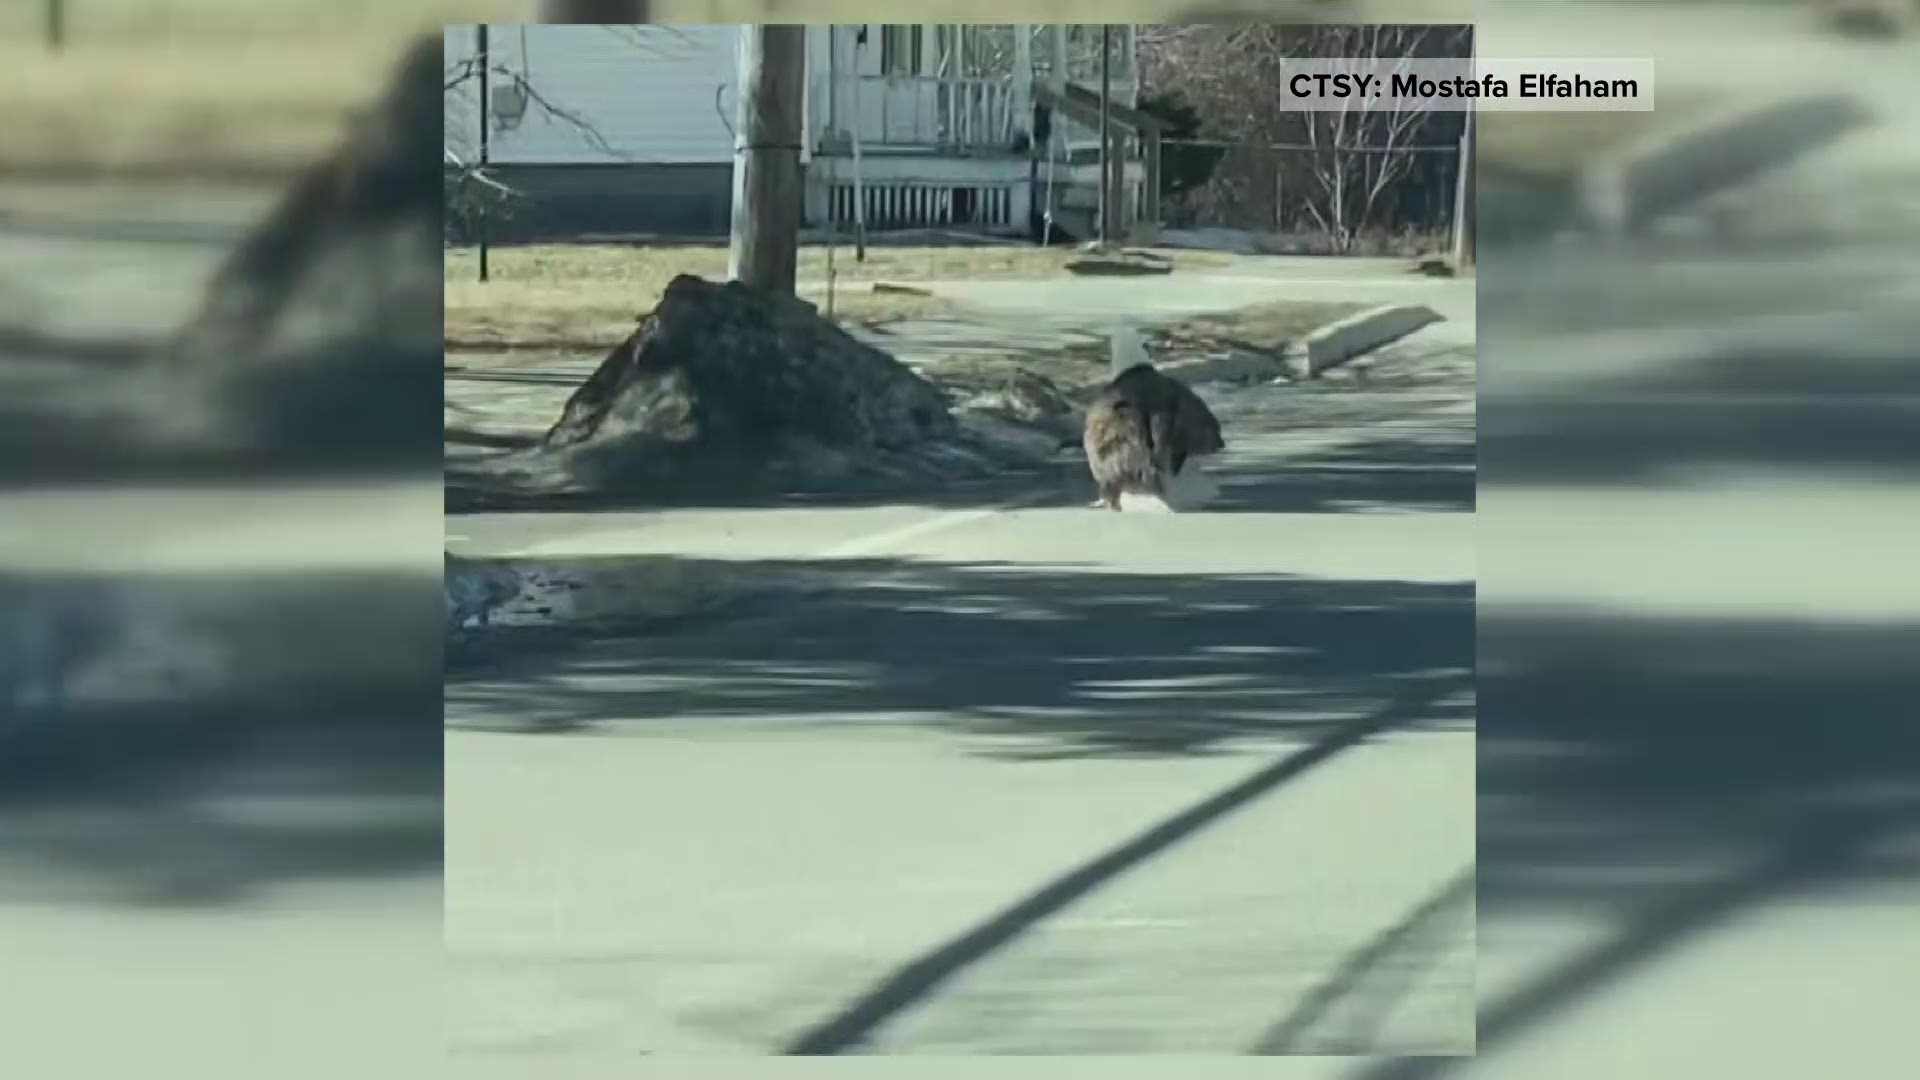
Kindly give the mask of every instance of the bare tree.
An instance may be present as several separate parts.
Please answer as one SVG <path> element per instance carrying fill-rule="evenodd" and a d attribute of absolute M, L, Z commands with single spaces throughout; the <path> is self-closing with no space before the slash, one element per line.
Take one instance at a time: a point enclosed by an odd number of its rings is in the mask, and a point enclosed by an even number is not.
<path fill-rule="evenodd" d="M 572 126 L 593 148 L 616 158 L 619 154 L 591 124 L 578 113 L 550 99 L 535 86 L 525 66 L 517 68 L 497 58 L 475 54 L 443 62 L 443 158 L 448 168 L 444 189 L 448 226 L 465 225 L 484 218 L 503 216 L 520 193 L 497 178 L 488 164 L 480 159 L 477 144 L 469 137 L 468 126 L 482 113 L 465 89 L 490 84 L 522 98 L 529 107 Z"/>
<path fill-rule="evenodd" d="M 517 63 L 494 56 L 470 55 L 444 61 L 443 79 L 444 113 L 443 157 L 448 168 L 444 194 L 449 226 L 470 223 L 483 217 L 505 216 L 520 193 L 500 180 L 488 164 L 479 160 L 478 149 L 468 131 L 480 109 L 467 88 L 489 83 L 489 92 L 518 98 L 526 108 L 568 125 L 594 150 L 618 161 L 630 157 L 612 145 L 580 110 L 541 91 L 524 48 L 517 53 Z M 686 39 L 676 28 L 622 24 L 597 26 L 597 31 L 614 36 L 644 55 L 667 56 Z M 589 3 L 578 10 L 596 9 Z"/>
<path fill-rule="evenodd" d="M 1306 213 L 1329 239 L 1336 254 L 1352 251 L 1355 239 L 1373 223 L 1381 194 L 1406 176 L 1413 164 L 1412 137 L 1422 130 L 1433 109 L 1392 95 L 1371 103 L 1352 96 L 1341 100 L 1339 108 L 1301 112 L 1313 181 L 1303 205 Z M 1371 71 L 1387 76 L 1406 70 L 1432 30 L 1425 25 L 1376 24 L 1340 27 L 1319 27 L 1305 39 L 1297 56 L 1371 62 Z"/>
<path fill-rule="evenodd" d="M 1267 223 L 1282 228 L 1301 218 L 1323 233 L 1333 251 L 1350 251 L 1359 237 L 1378 224 L 1383 208 L 1409 178 L 1424 144 L 1454 143 L 1458 125 L 1435 124 L 1435 111 L 1386 98 L 1332 112 L 1281 108 L 1286 61 L 1307 58 L 1370 61 L 1374 70 L 1390 72 L 1418 57 L 1468 56 L 1471 27 L 1421 24 L 1295 25 L 1270 23 L 1254 25 L 1198 25 L 1141 27 L 1138 47 L 1143 81 L 1153 92 L 1174 92 L 1202 116 L 1204 137 L 1241 145 L 1262 159 L 1260 168 L 1219 169 L 1209 186 L 1216 202 L 1272 200 Z"/>
<path fill-rule="evenodd" d="M 936 52 L 942 66 L 935 74 L 944 75 L 951 74 L 959 78 L 996 78 L 1012 75 L 1016 58 L 1015 27 L 1007 24 L 963 24 L 939 27 L 940 45 Z M 958 56 L 957 68 L 948 68 Z"/>
<path fill-rule="evenodd" d="M 1239 25 L 1158 25 L 1138 27 L 1136 46 L 1143 84 L 1157 91 L 1176 91 L 1203 114 L 1209 135 L 1280 144 L 1298 135 L 1294 117 L 1273 106 L 1280 98 L 1280 62 L 1299 46 L 1299 35 L 1316 31 L 1318 27 L 1264 23 Z"/>

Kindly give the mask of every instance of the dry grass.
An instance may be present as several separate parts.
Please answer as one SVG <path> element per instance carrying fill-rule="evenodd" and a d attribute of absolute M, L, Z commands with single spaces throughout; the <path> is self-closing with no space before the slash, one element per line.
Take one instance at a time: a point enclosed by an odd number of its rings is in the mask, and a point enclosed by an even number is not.
<path fill-rule="evenodd" d="M 726 248 L 716 245 L 631 246 L 573 245 L 506 248 L 490 254 L 490 282 L 477 282 L 477 252 L 467 248 L 446 252 L 445 335 L 448 362 L 463 366 L 560 362 L 563 367 L 595 359 L 628 335 L 675 275 L 685 272 L 716 279 L 726 274 Z M 878 328 L 905 320 L 944 318 L 962 323 L 997 323 L 1004 317 L 969 311 L 940 298 L 914 292 L 872 291 L 874 281 L 903 283 L 955 278 L 1064 276 L 1069 251 L 1014 247 L 872 248 L 867 263 L 855 264 L 845 250 L 835 257 L 841 276 L 834 309 L 837 320 Z M 1083 391 L 1107 378 L 1109 349 L 1103 336 L 1092 334 L 1057 337 L 1054 344 L 1020 348 L 962 347 L 949 356 L 916 347 L 914 366 L 957 398 L 1000 385 L 1020 369 L 1036 372 L 1070 392 Z M 1248 351 L 1277 357 L 1287 343 L 1364 305 L 1279 303 L 1262 304 L 1171 322 L 1150 330 L 1145 337 L 1157 355 L 1171 360 Z M 802 295 L 825 308 L 820 290 L 803 286 L 825 275 L 825 250 L 808 247 L 801 255 Z M 1182 251 L 1175 259 L 1223 265 L 1231 256 Z"/>
<path fill-rule="evenodd" d="M 651 309 L 671 279 L 684 272 L 719 280 L 726 274 L 727 249 L 718 245 L 537 245 L 497 249 L 489 254 L 489 282 L 477 281 L 477 252 L 470 248 L 449 249 L 445 261 L 445 338 L 448 349 L 458 351 L 540 350 L 595 351 L 606 349 L 629 333 L 637 318 Z M 1009 245 L 939 247 L 869 247 L 867 261 L 855 263 L 850 248 L 836 249 L 834 317 L 844 323 L 874 324 L 951 313 L 954 306 L 934 296 L 872 291 L 874 283 L 993 278 L 1064 277 L 1069 250 Z M 825 309 L 826 248 L 805 247 L 799 257 L 800 294 Z M 1213 253 L 1182 251 L 1174 255 L 1178 266 L 1224 265 L 1230 258 Z"/>
<path fill-rule="evenodd" d="M 1142 339 L 1159 359 L 1190 359 L 1242 352 L 1280 358 L 1289 343 L 1344 316 L 1364 310 L 1367 304 L 1304 304 L 1283 300 L 1168 321 L 1142 332 Z M 1060 362 L 1060 371 L 1042 371 L 1045 376 L 1067 386 L 1102 381 L 1108 372 L 1108 345 L 1105 338 L 1092 339 L 1052 351 L 1050 358 Z M 952 357 L 936 363 L 944 371 L 985 375 L 1008 375 L 1021 367 L 1034 367 L 1029 356 L 1002 357 Z"/>
<path fill-rule="evenodd" d="M 604 351 L 628 336 L 639 317 L 648 312 L 672 275 L 645 286 L 633 281 L 562 283 L 448 281 L 445 293 L 445 347 L 450 352 L 511 354 L 517 352 L 588 353 Z M 954 306 L 935 297 L 873 293 L 864 285 L 836 289 L 834 316 L 839 322 L 871 325 L 951 313 Z M 803 290 L 801 295 L 825 311 L 825 296 L 818 290 Z"/>
<path fill-rule="evenodd" d="M 1280 359 L 1288 343 L 1321 326 L 1364 309 L 1368 304 L 1270 302 L 1164 323 L 1147 329 L 1142 337 L 1157 359 L 1164 361 L 1249 353 Z M 1083 397 L 1109 378 L 1109 345 L 1103 336 L 1090 333 L 1081 340 L 1048 348 L 1033 348 L 1005 354 L 984 354 L 975 350 L 962 355 L 928 357 L 913 366 L 942 386 L 956 399 L 1003 385 L 1022 369 L 1043 376 L 1073 396 Z"/>
<path fill-rule="evenodd" d="M 725 273 L 728 253 L 724 243 L 705 244 L 554 244 L 495 248 L 490 255 L 490 274 L 497 282 L 629 282 L 638 287 L 664 283 L 679 272 L 719 277 Z M 838 245 L 833 252 L 834 272 L 842 283 L 907 282 L 986 277 L 1027 278 L 1059 276 L 1075 253 L 1065 248 L 996 243 L 934 246 L 870 245 L 864 261 L 856 262 L 851 245 Z M 805 245 L 799 252 L 798 277 L 802 282 L 826 280 L 828 249 L 822 245 Z M 477 250 L 469 246 L 447 251 L 447 281 L 477 277 Z M 1181 267 L 1225 265 L 1230 257 L 1210 252 L 1181 251 L 1171 255 Z"/>

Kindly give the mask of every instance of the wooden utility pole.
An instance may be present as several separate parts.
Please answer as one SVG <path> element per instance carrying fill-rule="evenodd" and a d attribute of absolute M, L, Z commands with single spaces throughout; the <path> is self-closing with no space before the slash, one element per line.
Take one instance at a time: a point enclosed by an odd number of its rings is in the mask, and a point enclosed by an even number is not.
<path fill-rule="evenodd" d="M 856 76 L 851 83 L 852 104 L 848 129 L 851 135 L 853 179 L 853 207 L 856 262 L 864 263 L 867 251 L 866 245 L 865 190 L 863 176 L 861 127 L 865 113 L 860 92 L 864 81 L 857 74 L 863 70 L 864 50 L 868 42 L 867 25 L 861 24 L 856 32 L 854 47 L 854 68 Z"/>
<path fill-rule="evenodd" d="M 476 26 L 476 45 L 479 62 L 478 93 L 479 140 L 478 149 L 478 167 L 483 174 L 489 162 L 490 118 L 490 56 L 489 27 L 485 22 Z M 490 214 L 484 200 L 487 196 L 480 196 L 477 215 L 478 243 L 478 279 L 482 282 L 489 281 Z"/>
<path fill-rule="evenodd" d="M 1475 238 L 1477 211 L 1475 180 L 1476 108 L 1470 101 L 1467 106 L 1457 158 L 1456 192 L 1453 219 L 1453 266 L 1456 273 L 1462 272 L 1475 260 Z M 1477 55 L 1477 41 L 1469 38 L 1469 78 L 1478 75 L 1473 60 Z"/>
<path fill-rule="evenodd" d="M 740 38 L 729 277 L 755 287 L 792 295 L 796 286 L 798 241 L 803 205 L 802 148 L 806 27 L 798 24 L 778 25 L 753 24 L 742 27 Z"/>
<path fill-rule="evenodd" d="M 1476 232 L 1477 204 L 1475 185 L 1475 111 L 1470 105 L 1467 112 L 1459 150 L 1454 213 L 1453 260 L 1456 272 L 1462 271 L 1476 259 L 1475 236 Z"/>
<path fill-rule="evenodd" d="M 835 250 L 838 237 L 839 214 L 836 160 L 838 153 L 840 111 L 838 107 L 839 85 L 837 70 L 838 29 L 830 26 L 828 34 L 827 81 L 827 140 L 833 150 L 826 158 L 826 211 L 827 219 L 825 316 L 830 321 L 834 320 L 836 281 Z"/>
<path fill-rule="evenodd" d="M 1114 166 L 1110 130 L 1109 103 L 1111 92 L 1110 59 L 1110 27 L 1103 23 L 1100 28 L 1100 79 L 1099 156 L 1100 168 L 1098 214 L 1098 240 L 1100 247 L 1105 248 L 1110 244 L 1112 236 L 1111 222 L 1113 216 L 1111 171 Z"/>

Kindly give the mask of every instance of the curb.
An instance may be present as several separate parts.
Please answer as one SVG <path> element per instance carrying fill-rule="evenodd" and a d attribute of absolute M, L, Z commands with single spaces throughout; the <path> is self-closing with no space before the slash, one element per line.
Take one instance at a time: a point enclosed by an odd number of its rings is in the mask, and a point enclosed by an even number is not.
<path fill-rule="evenodd" d="M 1181 361 L 1156 362 L 1156 367 L 1163 373 L 1189 383 L 1200 383 L 1220 381 L 1266 381 L 1287 374 L 1289 369 L 1286 363 L 1265 355 L 1237 352 L 1226 356 L 1201 358 Z"/>
<path fill-rule="evenodd" d="M 1299 341 L 1291 343 L 1286 350 L 1286 370 L 1293 378 L 1313 378 L 1356 357 L 1399 339 L 1443 318 L 1426 305 L 1386 305 L 1360 312 L 1314 330 Z"/>
<path fill-rule="evenodd" d="M 1296 379 L 1312 378 L 1444 318 L 1425 305 L 1395 304 L 1368 309 L 1320 327 L 1296 341 L 1288 343 L 1280 360 L 1263 354 L 1238 352 L 1225 356 L 1161 363 L 1156 366 L 1164 373 L 1190 383 L 1221 381 L 1266 381 L 1281 377 Z"/>
<path fill-rule="evenodd" d="M 1577 179 L 1577 207 L 1586 224 L 1608 234 L 1621 234 L 1785 164 L 1871 120 L 1873 114 L 1851 93 L 1796 96 L 1728 110 L 1686 127 L 1655 132 L 1580 173 Z"/>

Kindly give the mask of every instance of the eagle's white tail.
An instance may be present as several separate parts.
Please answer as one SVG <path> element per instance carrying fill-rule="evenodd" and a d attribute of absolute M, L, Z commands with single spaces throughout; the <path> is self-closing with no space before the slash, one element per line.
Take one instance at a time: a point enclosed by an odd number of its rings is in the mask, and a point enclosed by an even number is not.
<path fill-rule="evenodd" d="M 1110 375 L 1116 377 L 1136 366 L 1151 365 L 1152 361 L 1137 330 L 1131 326 L 1121 325 L 1116 327 L 1110 336 Z"/>
<path fill-rule="evenodd" d="M 1215 481 L 1202 470 L 1197 463 L 1190 461 L 1182 471 L 1170 478 L 1162 496 L 1128 491 L 1121 495 L 1121 509 L 1125 511 L 1158 513 L 1177 513 L 1197 511 L 1217 500 L 1221 491 Z"/>

